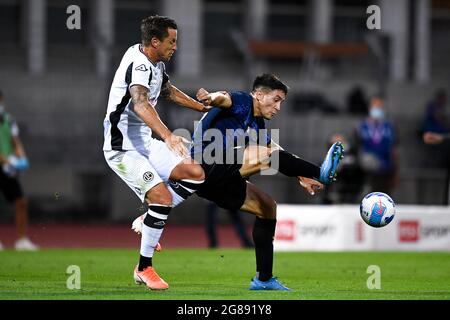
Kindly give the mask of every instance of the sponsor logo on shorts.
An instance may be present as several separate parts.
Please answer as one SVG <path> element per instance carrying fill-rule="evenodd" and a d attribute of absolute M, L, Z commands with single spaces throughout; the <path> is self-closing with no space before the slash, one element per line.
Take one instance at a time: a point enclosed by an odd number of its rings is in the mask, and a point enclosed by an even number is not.
<path fill-rule="evenodd" d="M 154 176 L 152 172 L 148 171 L 143 174 L 143 179 L 145 182 L 149 182 L 152 181 Z"/>
<path fill-rule="evenodd" d="M 172 188 L 177 189 L 179 187 L 179 183 L 171 180 L 170 179 L 169 183 Z"/>
<path fill-rule="evenodd" d="M 140 195 L 142 194 L 142 192 L 140 188 L 135 187 L 135 191 Z"/>

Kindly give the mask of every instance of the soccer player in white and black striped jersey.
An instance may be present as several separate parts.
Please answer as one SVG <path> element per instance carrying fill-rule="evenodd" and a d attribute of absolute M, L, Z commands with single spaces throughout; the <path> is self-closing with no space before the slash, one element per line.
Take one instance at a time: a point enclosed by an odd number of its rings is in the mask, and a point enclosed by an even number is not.
<path fill-rule="evenodd" d="M 168 285 L 155 271 L 152 265 L 152 258 L 172 206 L 172 192 L 164 183 L 170 179 L 176 180 L 186 193 L 194 193 L 199 185 L 204 181 L 204 172 L 200 165 L 193 161 L 189 156 L 182 137 L 174 135 L 160 119 L 155 107 L 162 90 L 168 98 L 181 106 L 203 112 L 210 109 L 185 94 L 170 83 L 169 78 L 165 70 L 164 62 L 170 60 L 177 48 L 177 26 L 174 20 L 160 16 L 151 16 L 142 20 L 141 27 L 142 43 L 131 46 L 125 53 L 117 70 L 110 90 L 107 113 L 104 122 L 104 144 L 103 148 L 106 161 L 113 171 L 132 189 L 142 202 L 147 202 L 149 209 L 144 220 L 141 243 L 139 264 L 135 267 L 134 276 L 136 283 L 144 283 L 151 289 L 167 289 Z"/>

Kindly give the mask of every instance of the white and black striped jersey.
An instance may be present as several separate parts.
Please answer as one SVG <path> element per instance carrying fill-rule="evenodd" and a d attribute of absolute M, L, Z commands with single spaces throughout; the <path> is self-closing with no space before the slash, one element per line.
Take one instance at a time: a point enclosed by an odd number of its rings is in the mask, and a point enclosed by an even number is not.
<path fill-rule="evenodd" d="M 134 108 L 129 90 L 132 85 L 140 85 L 149 89 L 149 101 L 152 106 L 155 107 L 163 85 L 169 80 L 165 70 L 164 62 L 159 62 L 155 65 L 148 59 L 142 51 L 140 43 L 130 47 L 124 55 L 114 77 L 110 91 L 106 116 L 104 120 L 104 141 L 103 150 L 146 150 L 150 143 L 152 131 L 138 115 L 134 112 Z"/>

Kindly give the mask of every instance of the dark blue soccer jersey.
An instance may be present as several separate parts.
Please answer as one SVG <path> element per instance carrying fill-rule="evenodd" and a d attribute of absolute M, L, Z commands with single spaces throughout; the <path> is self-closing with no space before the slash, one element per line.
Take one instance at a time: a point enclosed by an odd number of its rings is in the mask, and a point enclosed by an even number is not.
<path fill-rule="evenodd" d="M 191 155 L 201 152 L 209 145 L 214 143 L 216 148 L 220 146 L 224 149 L 233 148 L 237 146 L 247 146 L 250 142 L 254 143 L 266 145 L 270 144 L 270 136 L 267 132 L 263 117 L 255 117 L 253 107 L 253 99 L 251 95 L 245 92 L 239 91 L 234 92 L 230 92 L 232 103 L 231 107 L 226 109 L 214 108 L 206 114 L 202 118 L 195 128 L 193 136 L 193 145 L 191 149 Z"/>

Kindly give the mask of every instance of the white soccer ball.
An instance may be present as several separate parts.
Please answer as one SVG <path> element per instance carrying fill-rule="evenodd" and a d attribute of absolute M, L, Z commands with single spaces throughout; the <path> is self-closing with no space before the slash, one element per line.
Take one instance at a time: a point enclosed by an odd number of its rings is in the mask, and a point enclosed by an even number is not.
<path fill-rule="evenodd" d="M 394 202 L 390 196 L 384 193 L 380 192 L 373 192 L 366 195 L 362 200 L 360 207 L 360 214 L 363 220 L 369 225 L 377 228 L 385 226 L 390 223 L 393 219 L 396 211 Z"/>

